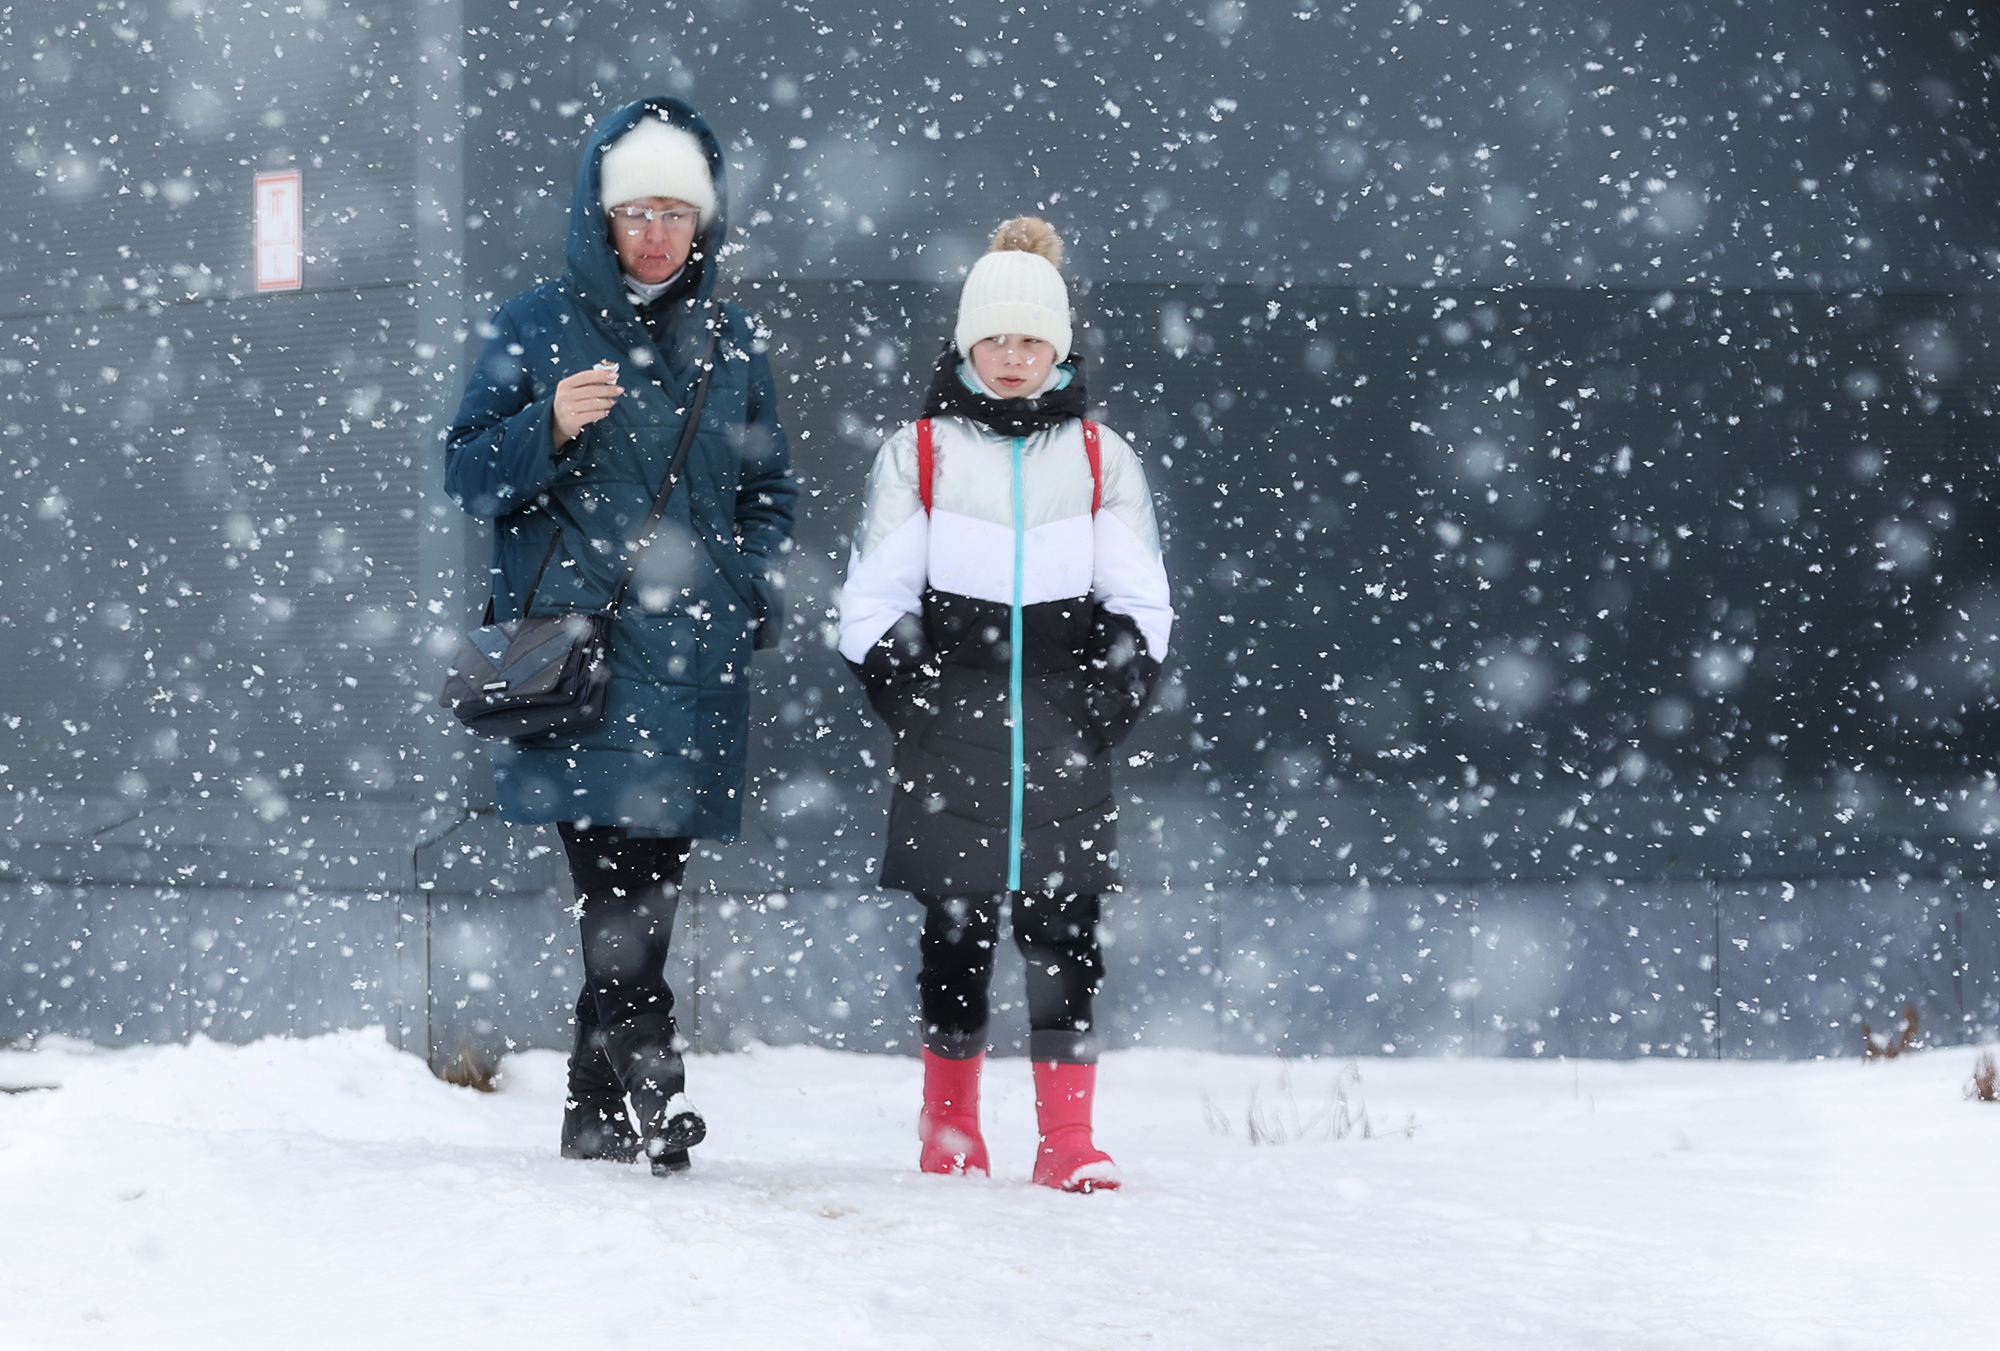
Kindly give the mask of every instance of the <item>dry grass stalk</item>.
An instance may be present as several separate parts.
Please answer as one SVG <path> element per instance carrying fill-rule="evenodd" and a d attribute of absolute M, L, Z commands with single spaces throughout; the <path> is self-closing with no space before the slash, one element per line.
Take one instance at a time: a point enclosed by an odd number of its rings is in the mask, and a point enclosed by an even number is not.
<path fill-rule="evenodd" d="M 445 1082 L 457 1086 L 470 1088 L 482 1093 L 492 1093 L 498 1090 L 497 1066 L 490 1063 L 473 1048 L 468 1041 L 461 1041 L 458 1051 L 438 1072 L 438 1077 Z"/>
<path fill-rule="evenodd" d="M 1966 1097 L 1971 1100 L 1987 1102 L 2000 1102 L 2000 1063 L 1997 1063 L 1993 1052 L 1986 1051 L 1981 1053 L 1975 1064 L 1972 1078 L 1965 1090 Z"/>
<path fill-rule="evenodd" d="M 1246 1135 L 1253 1146 L 1269 1143 L 1274 1144 L 1283 1142 L 1285 1138 L 1283 1123 L 1270 1121 L 1262 1110 L 1257 1089 L 1253 1087 L 1246 1113 Z"/>
<path fill-rule="evenodd" d="M 1276 1093 L 1268 1104 L 1260 1088 L 1252 1088 L 1244 1120 L 1246 1135 L 1252 1145 L 1276 1145 L 1299 1141 L 1339 1141 L 1355 1136 L 1370 1140 L 1378 1135 L 1366 1106 L 1349 1089 L 1362 1081 L 1358 1065 L 1350 1060 L 1338 1073 L 1326 1103 L 1309 1115 L 1302 1112 L 1292 1089 L 1289 1059 L 1281 1057 Z M 1229 1118 L 1203 1089 L 1202 1100 L 1205 1123 L 1210 1133 L 1227 1137 L 1233 1134 Z M 1412 1138 L 1416 1130 L 1413 1114 L 1403 1128 L 1391 1128 L 1386 1134 Z"/>
<path fill-rule="evenodd" d="M 1215 1103 L 1207 1091 L 1203 1088 L 1201 1096 L 1205 1124 L 1210 1133 L 1227 1137 L 1232 1133 L 1227 1116 Z"/>
<path fill-rule="evenodd" d="M 1878 1042 L 1865 1018 L 1862 1024 L 1865 1060 L 1894 1058 L 1910 1050 L 1917 1049 L 1916 1040 L 1919 1028 L 1919 1014 L 1914 1002 L 1905 1004 L 1903 1012 L 1904 1025 L 1901 1031 L 1893 1038 Z"/>

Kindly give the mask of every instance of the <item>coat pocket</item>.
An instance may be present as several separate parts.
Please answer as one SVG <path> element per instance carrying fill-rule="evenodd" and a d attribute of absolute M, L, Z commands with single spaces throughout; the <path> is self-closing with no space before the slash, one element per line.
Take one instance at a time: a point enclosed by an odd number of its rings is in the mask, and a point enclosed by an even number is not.
<path fill-rule="evenodd" d="M 703 655 L 698 623 L 685 613 L 643 614 L 629 610 L 611 625 L 610 645 L 614 678 L 639 684 L 661 687 L 696 687 L 702 683 Z"/>
<path fill-rule="evenodd" d="M 918 735 L 936 717 L 941 705 L 941 682 L 935 678 L 927 679 L 918 678 L 881 686 L 869 686 L 867 693 L 871 706 L 887 726 L 899 736 Z"/>
<path fill-rule="evenodd" d="M 1011 730 L 1008 725 L 1008 696 L 1006 676 L 948 662 L 936 687 L 937 711 L 922 730 L 923 748 L 935 754 L 950 755 L 953 742 L 1005 754 L 1011 751 Z"/>

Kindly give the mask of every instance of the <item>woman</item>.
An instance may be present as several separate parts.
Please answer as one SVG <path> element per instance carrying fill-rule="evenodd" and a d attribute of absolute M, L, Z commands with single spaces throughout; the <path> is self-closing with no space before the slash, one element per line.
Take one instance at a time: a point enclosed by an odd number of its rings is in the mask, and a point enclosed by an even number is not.
<path fill-rule="evenodd" d="M 1005 222 L 961 290 L 953 347 L 941 358 L 920 417 L 883 445 L 871 474 L 841 604 L 840 648 L 898 741 L 882 885 L 910 890 L 926 909 L 920 981 L 924 1076 L 920 1166 L 927 1173 L 988 1171 L 977 1105 L 1000 903 L 1011 896 L 1014 937 L 1024 956 L 1040 1134 L 1034 1181 L 1070 1192 L 1116 1188 L 1119 1173 L 1091 1135 L 1097 1049 L 1092 1003 L 1104 970 L 1096 932 L 1100 893 L 1118 888 L 1111 753 L 1143 710 L 1165 654 L 1173 614 L 1150 494 L 1139 458 L 1118 434 L 1090 420 L 1055 231 L 1036 217 Z"/>
<path fill-rule="evenodd" d="M 447 440 L 447 490 L 469 514 L 494 520 L 494 604 L 497 617 L 593 610 L 606 604 L 667 473 L 713 337 L 713 368 L 685 468 L 610 633 L 612 677 L 603 721 L 579 736 L 495 747 L 496 795 L 505 820 L 558 825 L 578 896 L 584 973 L 561 1144 L 565 1157 L 632 1159 L 643 1149 L 656 1174 L 683 1170 L 706 1125 L 688 1103 L 664 965 L 683 870 L 693 839 L 733 840 L 741 822 L 751 649 L 775 646 L 783 624 L 782 577 L 797 495 L 767 359 L 749 314 L 712 299 L 726 227 L 725 171 L 718 140 L 694 109 L 674 98 L 648 98 L 607 115 L 586 140 L 571 205 L 563 275 L 503 304 Z"/>

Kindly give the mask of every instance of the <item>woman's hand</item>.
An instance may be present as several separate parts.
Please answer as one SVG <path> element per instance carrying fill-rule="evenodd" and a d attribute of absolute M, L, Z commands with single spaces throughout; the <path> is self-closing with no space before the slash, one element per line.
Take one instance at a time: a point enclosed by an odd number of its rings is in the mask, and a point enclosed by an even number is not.
<path fill-rule="evenodd" d="M 583 428 L 606 417 L 623 390 L 617 383 L 618 373 L 615 366 L 598 366 L 579 371 L 563 379 L 556 387 L 553 404 L 552 435 L 555 449 L 559 451 L 577 436 Z"/>

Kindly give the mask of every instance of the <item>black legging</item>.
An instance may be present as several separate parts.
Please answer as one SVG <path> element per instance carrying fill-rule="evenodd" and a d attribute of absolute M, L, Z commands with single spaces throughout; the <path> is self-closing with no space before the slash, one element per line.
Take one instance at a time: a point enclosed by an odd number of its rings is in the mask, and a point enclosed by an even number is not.
<path fill-rule="evenodd" d="M 1015 893 L 1012 906 L 1014 939 L 1025 961 L 1031 1056 L 1037 1060 L 1094 1063 L 1097 1050 L 1092 1021 L 1093 1001 L 1105 971 L 1096 932 L 1100 901 L 1096 894 L 1058 895 Z M 985 1051 L 990 989 L 1002 896 L 953 897 L 916 893 L 927 912 L 921 941 L 922 963 L 919 986 L 925 1045 L 933 1054 L 952 1059 L 968 1059 Z"/>
<path fill-rule="evenodd" d="M 671 1015 L 674 1001 L 664 970 L 685 867 L 691 847 L 691 839 L 633 837 L 623 828 L 558 823 L 579 902 L 584 981 L 576 1009 L 577 1022 L 585 1028 L 611 1028 L 642 1014 Z"/>

